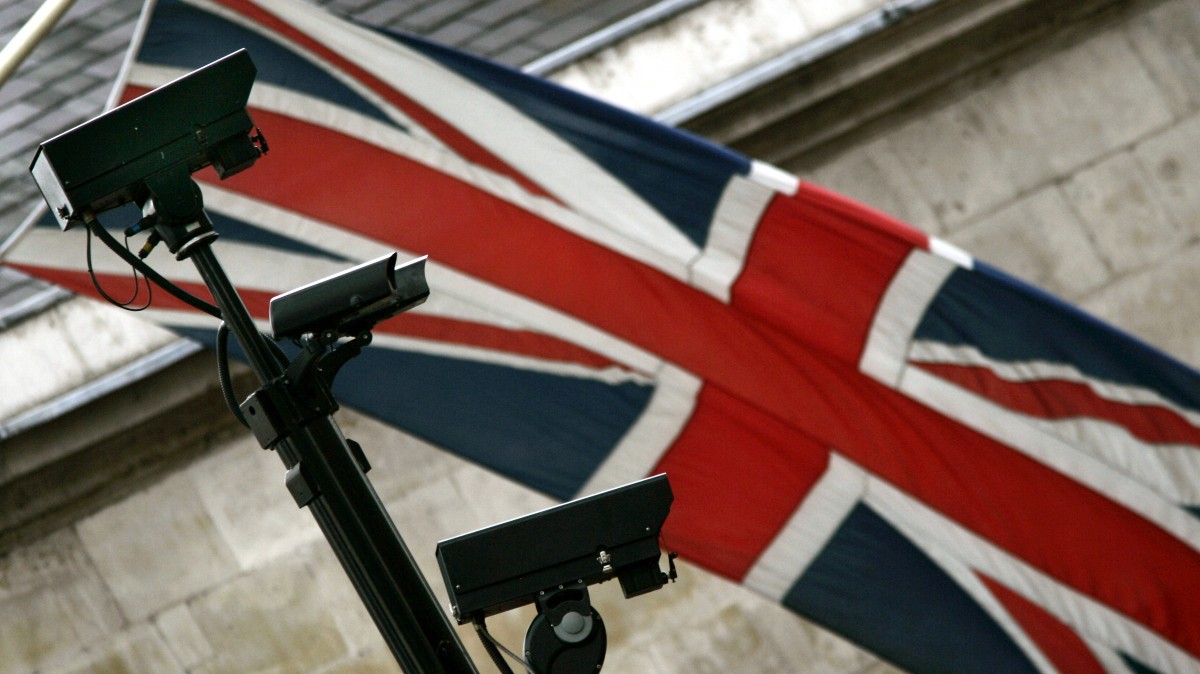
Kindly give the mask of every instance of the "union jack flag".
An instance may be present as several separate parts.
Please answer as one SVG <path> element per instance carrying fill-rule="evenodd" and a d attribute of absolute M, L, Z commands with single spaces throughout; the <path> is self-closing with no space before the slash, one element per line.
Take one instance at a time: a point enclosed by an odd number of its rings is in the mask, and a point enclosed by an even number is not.
<path fill-rule="evenodd" d="M 428 254 L 429 302 L 378 327 L 374 344 L 339 375 L 341 401 L 556 498 L 568 499 L 659 472 L 669 473 L 676 499 L 664 534 L 686 558 L 780 602 L 911 672 L 1173 673 L 1200 672 L 1200 375 L 1157 351 L 903 223 L 729 150 L 505 68 L 418 39 L 348 22 L 294 0 L 160 0 L 150 3 L 118 88 L 126 101 L 244 46 L 260 69 L 249 107 L 272 149 L 254 168 L 223 182 L 203 174 L 205 203 L 221 237 L 216 249 L 255 317 L 265 320 L 270 297 L 382 253 Z M 51 225 L 36 228 L 9 258 L 15 266 L 86 294 L 94 293 L 76 240 Z M 156 296 L 152 316 L 185 334 L 211 342 L 214 322 L 170 298 Z M 123 262 L 97 256 L 97 273 L 110 294 L 134 288 Z M 154 255 L 159 270 L 194 292 L 204 292 L 194 269 Z"/>

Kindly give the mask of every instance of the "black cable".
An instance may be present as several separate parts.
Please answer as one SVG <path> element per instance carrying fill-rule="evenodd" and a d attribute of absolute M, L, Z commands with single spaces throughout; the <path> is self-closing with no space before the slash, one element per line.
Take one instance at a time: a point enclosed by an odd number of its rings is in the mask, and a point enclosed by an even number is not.
<path fill-rule="evenodd" d="M 135 274 L 140 271 L 144 277 L 158 285 L 182 301 L 221 320 L 222 314 L 218 307 L 182 289 L 158 273 L 126 247 L 122 247 L 96 219 L 87 223 L 89 234 L 87 247 L 89 272 L 91 272 L 91 232 L 101 239 L 110 249 L 134 268 Z M 228 326 L 223 320 L 218 328 L 216 344 L 219 383 L 223 397 L 228 407 L 243 426 L 250 427 L 241 411 L 233 391 L 228 362 Z M 260 332 L 279 363 L 286 367 L 289 361 L 285 353 L 274 340 Z M 119 306 L 126 306 L 107 295 L 99 285 L 94 274 L 91 275 L 100 295 Z M 152 291 L 148 281 L 148 299 L 146 305 L 135 310 L 142 310 L 149 306 Z M 129 303 L 137 297 L 137 291 Z"/>
<path fill-rule="evenodd" d="M 147 264 L 130 251 L 122 247 L 118 243 L 97 220 L 92 219 L 87 224 L 89 231 L 93 233 L 115 253 L 150 280 L 185 303 L 218 319 L 222 318 L 220 308 L 184 290 L 156 272 Z"/>
<path fill-rule="evenodd" d="M 86 259 L 87 269 L 94 287 L 101 296 L 112 304 L 123 309 L 136 312 L 144 310 L 150 306 L 152 299 L 152 285 L 147 280 L 147 300 L 142 306 L 138 307 L 131 306 L 137 299 L 140 294 L 141 284 L 138 275 L 138 270 L 134 267 L 133 272 L 134 289 L 133 294 L 128 300 L 120 301 L 109 295 L 102 286 L 94 270 L 92 251 L 92 235 L 90 228 L 86 244 Z M 125 251 L 128 252 L 128 243 L 126 242 Z"/>
<path fill-rule="evenodd" d="M 513 674 L 511 669 L 503 658 L 487 630 L 482 617 L 478 616 L 474 620 L 474 625 L 485 650 L 496 666 L 499 671 L 503 674 Z"/>
<path fill-rule="evenodd" d="M 230 330 L 226 322 L 221 322 L 217 330 L 216 343 L 216 352 L 218 372 L 218 380 L 221 393 L 227 406 L 242 425 L 249 428 L 249 424 L 242 412 L 234 394 L 228 362 L 228 337 Z"/>

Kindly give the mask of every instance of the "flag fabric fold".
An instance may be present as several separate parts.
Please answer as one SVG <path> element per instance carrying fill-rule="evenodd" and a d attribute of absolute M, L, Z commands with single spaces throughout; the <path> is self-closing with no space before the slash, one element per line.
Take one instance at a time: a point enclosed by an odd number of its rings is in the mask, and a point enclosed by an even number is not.
<path fill-rule="evenodd" d="M 119 88 L 123 102 L 244 46 L 259 69 L 249 108 L 272 148 L 252 169 L 223 182 L 202 172 L 205 203 L 221 237 L 214 247 L 255 318 L 265 320 L 270 297 L 379 254 L 429 255 L 430 301 L 378 327 L 374 344 L 340 374 L 336 395 L 345 403 L 561 500 L 666 471 L 677 494 L 666 537 L 686 558 L 763 594 L 912 672 L 1200 672 L 1200 386 L 1200 375 L 1177 361 L 899 221 L 719 146 L 528 76 L 416 38 L 355 24 L 293 0 L 158 0 L 148 6 Z M 35 227 L 9 257 L 9 264 L 85 294 L 95 293 L 83 260 L 82 228 L 65 234 L 51 224 Z M 168 297 L 155 296 L 152 318 L 189 336 L 211 342 L 215 322 Z M 195 271 L 158 251 L 150 260 L 161 273 L 194 292 L 204 293 Z M 111 295 L 133 287 L 122 262 L 96 256 L 96 274 Z M 123 227 L 128 213 L 111 212 L 100 220 Z"/>

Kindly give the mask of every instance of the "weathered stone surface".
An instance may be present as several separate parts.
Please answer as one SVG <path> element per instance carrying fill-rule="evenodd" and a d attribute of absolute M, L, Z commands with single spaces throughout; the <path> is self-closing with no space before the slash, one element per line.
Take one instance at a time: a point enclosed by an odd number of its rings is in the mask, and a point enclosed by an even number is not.
<path fill-rule="evenodd" d="M 1015 276 L 1067 299 L 1078 297 L 1096 288 L 1110 278 L 1104 262 L 1097 253 L 1088 233 L 1056 187 L 1048 187 L 1009 204 L 984 219 L 956 232 L 950 239 L 954 244 Z"/>
<path fill-rule="evenodd" d="M 1128 331 L 1196 368 L 1200 368 L 1200 340 L 1196 339 L 1196 326 L 1200 325 L 1200 302 L 1197 290 L 1200 286 L 1200 244 L 1193 243 L 1177 254 L 1140 273 L 1130 275 L 1107 286 L 1082 302 L 1084 309 Z"/>
<path fill-rule="evenodd" d="M 299 508 L 284 483 L 285 467 L 276 453 L 262 450 L 248 430 L 230 445 L 193 465 L 188 472 L 197 493 L 216 530 L 242 569 L 255 568 L 322 536 L 312 514 Z"/>
<path fill-rule="evenodd" d="M 1167 0 L 1129 24 L 1114 27 L 1021 69 L 998 68 L 1004 75 L 919 119 L 860 142 L 811 172 L 816 180 L 949 239 L 983 258 L 1068 297 L 1195 365 L 1200 364 L 1200 306 L 1194 289 L 1200 285 L 1200 122 L 1196 117 L 1194 0 Z M 100 510 L 75 528 L 0 559 L 0 673 L 109 671 L 201 673 L 262 671 L 353 674 L 397 669 L 344 572 L 313 526 L 310 514 L 296 508 L 282 485 L 282 464 L 244 435 L 221 450 L 129 500 Z M 682 563 L 680 583 L 629 601 L 612 582 L 594 587 L 591 593 L 613 636 L 606 672 L 814 672 L 880 674 L 896 670 L 738 587 Z M 538 509 L 550 501 L 350 411 L 338 414 L 347 434 L 361 442 L 376 467 L 370 475 L 439 598 L 446 597 L 432 552 L 437 540 Z M 518 649 L 533 613 L 528 607 L 488 620 L 493 633 L 508 646 Z M 483 670 L 489 667 L 472 629 L 461 628 L 462 639 Z"/>
<path fill-rule="evenodd" d="M 1185 229 L 1191 237 L 1200 236 L 1200 114 L 1194 114 L 1163 132 L 1149 138 L 1134 148 L 1134 153 L 1145 168 L 1153 195 L 1175 224 Z"/>
<path fill-rule="evenodd" d="M 993 146 L 990 127 L 994 124 L 985 94 L 977 93 L 909 122 L 889 137 L 902 159 L 908 174 L 929 203 L 930 208 L 939 221 L 938 231 L 952 231 L 967 219 L 1008 200 L 1015 194 L 1013 169 L 1002 162 L 998 148 Z"/>
<path fill-rule="evenodd" d="M 1064 184 L 1063 190 L 1089 231 L 1101 256 L 1118 275 L 1143 268 L 1174 252 L 1188 239 L 1190 234 L 1172 220 L 1155 196 L 1150 177 L 1141 164 L 1131 153 L 1122 152 L 1079 172 Z"/>
<path fill-rule="evenodd" d="M 1081 166 L 1165 126 L 1172 119 L 1166 101 L 1119 32 L 1112 29 L 1045 58 L 951 104 L 908 123 L 893 135 L 893 141 L 946 231 L 951 231 L 993 210 L 1019 194 L 1064 177 Z"/>
<path fill-rule="evenodd" d="M 782 607 L 762 601 L 748 591 L 686 564 L 681 565 L 679 582 L 653 593 L 625 601 L 617 587 L 598 586 L 591 593 L 612 634 L 621 639 L 619 648 L 612 648 L 606 665 L 615 671 L 696 672 L 768 671 L 857 672 L 877 661 L 853 646 L 811 625 L 803 624 Z"/>
<path fill-rule="evenodd" d="M 942 233 L 940 221 L 917 188 L 902 158 L 887 137 L 880 137 L 855 147 L 851 151 L 843 152 L 820 165 L 811 176 L 813 181 L 888 214 L 928 233 L 938 235 Z"/>
<path fill-rule="evenodd" d="M 400 670 L 389 651 L 368 650 L 349 657 L 321 670 L 321 674 L 389 674 Z"/>
<path fill-rule="evenodd" d="M 73 530 L 60 531 L 36 543 L 16 550 L 0 558 L 0 673 L 15 674 L 67 662 L 89 644 L 103 641 L 121 628 L 123 618 L 99 575 L 92 566 Z"/>
<path fill-rule="evenodd" d="M 1152 77 L 1165 94 L 1175 115 L 1183 115 L 1200 108 L 1200 7 L 1192 0 L 1172 0 L 1152 9 L 1131 21 L 1127 29 L 1133 48 L 1148 68 Z"/>
<path fill-rule="evenodd" d="M 239 570 L 235 558 L 221 537 L 200 496 L 192 475 L 183 471 L 80 522 L 76 527 L 84 546 L 127 619 L 133 622 L 141 621 L 163 609 L 229 578 Z"/>
<path fill-rule="evenodd" d="M 153 623 L 177 662 L 184 668 L 190 668 L 212 657 L 212 648 L 196 624 L 186 603 L 182 603 L 165 610 L 154 617 Z"/>
<path fill-rule="evenodd" d="M 59 668 L 48 669 L 44 674 L 127 674 L 131 672 L 153 672 L 165 674 L 176 672 L 182 674 L 185 670 L 174 660 L 159 636 L 150 625 L 140 624 L 107 640 L 93 644 L 71 663 Z"/>
<path fill-rule="evenodd" d="M 312 672 L 348 656 L 346 643 L 331 623 L 330 611 L 325 605 L 305 556 L 301 554 L 279 559 L 270 565 L 239 576 L 190 601 L 189 607 L 196 624 L 212 649 L 212 657 L 193 669 L 198 674 L 262 671 L 285 673 Z"/>
<path fill-rule="evenodd" d="M 318 595 L 327 625 L 337 630 L 350 653 L 381 652 L 390 655 L 390 651 L 338 560 L 330 547 L 322 541 L 298 550 L 297 554 L 306 558 L 314 580 L 314 589 Z"/>
<path fill-rule="evenodd" d="M 1001 162 L 1008 166 L 1019 190 L 1050 181 L 1168 124 L 1172 119 L 1165 99 L 1119 30 L 1110 28 L 1022 69 L 1001 85 L 988 88 L 984 96 L 992 122 L 988 128 Z"/>

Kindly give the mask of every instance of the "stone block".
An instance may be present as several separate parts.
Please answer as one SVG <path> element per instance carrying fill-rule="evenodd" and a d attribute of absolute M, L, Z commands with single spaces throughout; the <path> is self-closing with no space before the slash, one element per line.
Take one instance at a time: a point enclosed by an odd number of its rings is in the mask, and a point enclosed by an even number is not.
<path fill-rule="evenodd" d="M 1041 59 L 945 107 L 906 124 L 893 135 L 898 151 L 948 232 L 996 208 L 1016 196 L 1073 173 L 1078 168 L 1167 125 L 1172 118 L 1167 102 L 1119 31 L 1109 30 Z"/>
<path fill-rule="evenodd" d="M 309 510 L 299 508 L 284 483 L 285 466 L 275 452 L 263 451 L 248 431 L 215 453 L 192 465 L 187 472 L 216 530 L 236 559 L 240 569 L 245 570 L 265 564 L 303 545 L 322 538 L 321 532 Z"/>
<path fill-rule="evenodd" d="M 1196 326 L 1200 324 L 1200 299 L 1196 289 L 1200 287 L 1200 244 L 1193 243 L 1189 247 L 1149 268 L 1107 286 L 1084 301 L 1082 308 L 1128 331 L 1195 368 L 1200 368 L 1200 342 L 1196 338 Z"/>
<path fill-rule="evenodd" d="M 92 645 L 72 662 L 63 666 L 44 670 L 45 674 L 167 674 L 176 673 L 183 674 L 184 670 L 172 657 L 165 645 L 151 626 L 141 623 L 105 641 Z"/>
<path fill-rule="evenodd" d="M 307 559 L 313 578 L 314 587 L 329 625 L 336 628 L 350 653 L 382 652 L 390 657 L 390 651 L 358 595 L 352 583 L 330 547 L 323 542 L 311 544 L 298 553 Z"/>
<path fill-rule="evenodd" d="M 992 265 L 1065 299 L 1077 298 L 1104 283 L 1109 275 L 1086 230 L 1057 188 L 1052 186 L 1037 191 L 1013 202 L 949 237 L 951 242 Z"/>
<path fill-rule="evenodd" d="M 965 221 L 1010 199 L 1017 191 L 1013 186 L 1019 177 L 1001 160 L 999 150 L 994 146 L 991 127 L 995 125 L 984 93 L 975 93 L 906 123 L 888 137 L 903 164 L 903 170 L 924 197 L 939 224 L 935 231 L 951 232 Z"/>
<path fill-rule="evenodd" d="M 440 538 L 457 535 L 475 529 L 488 526 L 547 508 L 557 504 L 557 500 L 518 484 L 503 476 L 475 465 L 465 463 L 452 473 L 452 483 L 460 503 L 469 509 L 469 519 L 462 520 L 463 530 L 441 534 Z"/>
<path fill-rule="evenodd" d="M 165 610 L 154 617 L 153 623 L 178 663 L 185 668 L 190 668 L 203 662 L 212 656 L 212 648 L 194 620 L 188 607 L 184 602 Z"/>
<path fill-rule="evenodd" d="M 1172 220 L 1156 197 L 1151 178 L 1141 163 L 1130 152 L 1122 152 L 1076 174 L 1063 185 L 1063 191 L 1089 231 L 1100 255 L 1117 275 L 1146 267 L 1175 252 L 1191 235 Z"/>
<path fill-rule="evenodd" d="M 1175 114 L 1183 115 L 1200 108 L 1200 6 L 1192 0 L 1173 0 L 1161 4 L 1130 21 L 1125 30 L 1135 51 L 1149 70 L 1153 79 L 1162 90 Z"/>
<path fill-rule="evenodd" d="M 811 177 L 814 182 L 871 206 L 928 233 L 941 234 L 940 222 L 913 181 L 905 164 L 890 141 L 885 138 L 877 138 L 847 150 L 816 168 Z"/>
<path fill-rule="evenodd" d="M 192 477 L 182 471 L 76 524 L 85 548 L 127 619 L 133 622 L 141 621 L 163 609 L 209 588 L 232 576 L 238 569 L 236 559 L 220 535 L 201 498 Z"/>
<path fill-rule="evenodd" d="M 1124 33 L 1112 28 L 1034 63 L 985 95 L 995 124 L 990 129 L 1002 162 L 1009 166 L 1020 188 L 1027 188 L 1066 174 L 1169 123 L 1172 117 L 1165 98 L 1129 45 Z"/>
<path fill-rule="evenodd" d="M 304 555 L 293 555 L 235 578 L 188 602 L 189 608 L 197 626 L 212 649 L 212 657 L 191 670 L 196 674 L 213 674 L 229 672 L 272 672 L 280 674 L 313 672 L 349 656 L 346 643 L 332 623 L 331 614 L 316 586 L 316 580 Z"/>
<path fill-rule="evenodd" d="M 1148 139 L 1134 148 L 1134 153 L 1145 167 L 1154 196 L 1174 222 L 1190 232 L 1192 236 L 1200 236 L 1200 114 L 1195 114 L 1163 132 Z"/>
<path fill-rule="evenodd" d="M 0 371 L 0 418 L 8 418 L 82 384 L 91 374 L 71 335 L 62 328 L 66 321 L 64 315 L 84 301 L 76 300 L 63 306 L 51 309 L 36 320 L 26 321 L 3 333 L 0 343 L 0 360 L 6 364 Z"/>
<path fill-rule="evenodd" d="M 86 645 L 104 641 L 121 628 L 121 614 L 72 530 L 62 530 L 39 541 L 13 551 L 0 558 L 0 673 L 28 672 L 38 668 L 70 662 Z"/>

